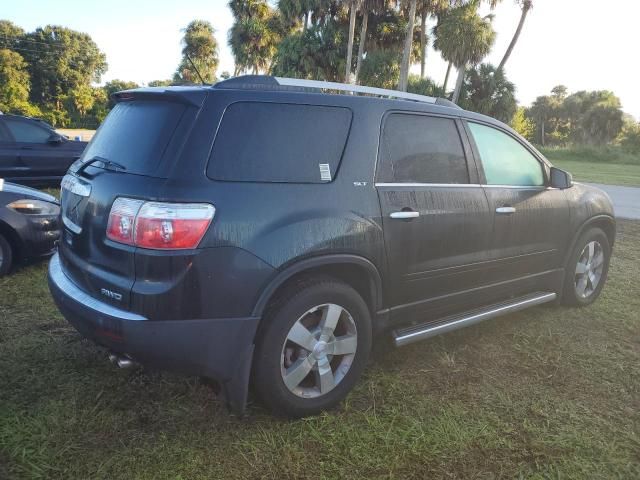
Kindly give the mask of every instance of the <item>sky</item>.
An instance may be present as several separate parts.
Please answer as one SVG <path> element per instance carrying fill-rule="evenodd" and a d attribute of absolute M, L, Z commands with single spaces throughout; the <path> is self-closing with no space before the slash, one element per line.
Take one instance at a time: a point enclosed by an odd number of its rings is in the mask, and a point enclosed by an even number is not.
<path fill-rule="evenodd" d="M 558 84 L 566 85 L 570 91 L 604 89 L 611 90 L 621 98 L 623 109 L 640 120 L 640 89 L 637 81 L 638 63 L 634 58 L 639 36 L 640 0 L 610 0 L 605 4 L 596 0 L 534 0 L 534 7 L 529 14 L 519 41 L 506 67 L 507 76 L 517 87 L 516 96 L 521 104 L 529 105 L 537 96 L 547 94 Z M 233 73 L 233 58 L 227 43 L 227 34 L 233 20 L 225 0 L 110 0 L 98 2 L 94 0 L 0 0 L 0 18 L 10 20 L 28 31 L 47 24 L 57 24 L 88 33 L 106 55 L 109 68 L 102 80 L 122 79 L 144 84 L 151 80 L 170 78 L 180 60 L 182 29 L 193 19 L 206 19 L 214 26 L 220 49 L 219 73 L 226 70 Z M 514 0 L 504 0 L 495 10 L 493 24 L 498 36 L 492 51 L 485 61 L 498 64 L 517 26 L 520 11 Z M 427 58 L 427 74 L 440 83 L 444 80 L 446 65 L 438 53 L 430 49 Z M 419 65 L 411 68 L 419 74 Z M 449 83 L 453 87 L 455 75 Z"/>

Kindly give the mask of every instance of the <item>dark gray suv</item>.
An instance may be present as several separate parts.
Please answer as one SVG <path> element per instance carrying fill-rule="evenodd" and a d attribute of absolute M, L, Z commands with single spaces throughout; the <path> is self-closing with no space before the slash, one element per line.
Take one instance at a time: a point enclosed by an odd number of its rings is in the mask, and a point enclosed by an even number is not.
<path fill-rule="evenodd" d="M 126 367 L 136 362 L 216 379 L 234 410 L 243 411 L 250 381 L 260 399 L 277 413 L 298 417 L 328 409 L 345 397 L 365 368 L 374 334 L 389 335 L 398 346 L 551 300 L 579 306 L 594 302 L 604 285 L 615 234 L 615 222 L 610 201 L 602 191 L 572 182 L 569 174 L 553 167 L 540 153 L 506 125 L 488 117 L 465 111 L 445 100 L 367 87 L 249 75 L 202 87 L 139 89 L 115 94 L 117 105 L 62 182 L 62 239 L 49 268 L 50 290 L 62 313 L 82 334 L 109 349 L 113 362 Z"/>

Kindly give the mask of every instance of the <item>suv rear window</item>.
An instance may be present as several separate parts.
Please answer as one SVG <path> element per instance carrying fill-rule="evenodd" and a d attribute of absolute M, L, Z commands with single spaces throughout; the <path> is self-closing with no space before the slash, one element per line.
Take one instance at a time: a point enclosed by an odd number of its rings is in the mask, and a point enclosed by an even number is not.
<path fill-rule="evenodd" d="M 255 182 L 321 183 L 333 180 L 339 165 L 348 135 L 352 117 L 351 111 L 347 108 L 307 105 L 249 102 L 239 102 L 230 105 L 225 111 L 214 144 L 206 175 L 216 180 Z"/>
<path fill-rule="evenodd" d="M 469 183 L 468 170 L 462 143 L 455 121 L 451 119 L 423 115 L 394 113 L 387 117 L 384 125 L 380 153 L 381 164 L 377 182 L 446 184 Z"/>
<path fill-rule="evenodd" d="M 124 166 L 128 173 L 148 175 L 154 173 L 164 151 L 186 108 L 183 104 L 164 101 L 134 100 L 119 103 L 113 108 L 85 150 L 82 158 L 84 162 L 95 156 L 99 156 Z"/>

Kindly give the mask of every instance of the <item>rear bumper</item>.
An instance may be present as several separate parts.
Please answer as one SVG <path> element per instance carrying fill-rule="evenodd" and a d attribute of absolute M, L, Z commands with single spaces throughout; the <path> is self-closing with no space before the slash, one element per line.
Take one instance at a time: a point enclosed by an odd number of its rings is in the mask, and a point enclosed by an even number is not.
<path fill-rule="evenodd" d="M 126 355 L 143 364 L 166 370 L 212 378 L 221 383 L 231 408 L 238 413 L 242 413 L 246 401 L 255 333 L 260 319 L 255 317 L 211 319 L 154 321 L 133 313 L 113 307 L 92 297 L 75 285 L 66 275 L 56 253 L 49 264 L 48 281 L 51 293 L 56 304 L 64 316 L 82 335 L 115 352 Z"/>

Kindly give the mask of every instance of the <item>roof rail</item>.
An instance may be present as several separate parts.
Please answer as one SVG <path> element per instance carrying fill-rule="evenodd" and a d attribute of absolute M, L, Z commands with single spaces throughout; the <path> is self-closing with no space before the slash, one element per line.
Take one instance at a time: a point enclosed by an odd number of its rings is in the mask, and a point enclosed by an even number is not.
<path fill-rule="evenodd" d="M 432 97 L 399 91 L 359 85 L 332 82 L 311 80 L 307 80 L 279 77 L 274 77 L 278 84 L 285 86 L 293 86 L 316 89 L 342 91 L 354 93 L 358 93 L 383 97 L 403 99 L 432 104 L 436 104 L 436 98 Z"/>
<path fill-rule="evenodd" d="M 247 75 L 229 79 L 216 84 L 213 88 L 237 88 L 250 87 L 268 89 L 275 86 L 292 87 L 296 87 L 308 89 L 338 91 L 363 94 L 389 98 L 402 99 L 425 103 L 433 104 L 440 103 L 438 98 L 394 90 L 350 84 L 322 81 L 267 76 L 261 75 Z"/>

